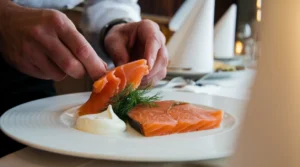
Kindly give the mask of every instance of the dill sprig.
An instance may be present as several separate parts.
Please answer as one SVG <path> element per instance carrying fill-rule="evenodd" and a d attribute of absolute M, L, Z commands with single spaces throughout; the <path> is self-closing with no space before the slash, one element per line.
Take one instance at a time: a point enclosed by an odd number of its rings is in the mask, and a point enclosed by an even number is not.
<path fill-rule="evenodd" d="M 127 121 L 128 117 L 127 113 L 134 107 L 139 104 L 140 105 L 144 105 L 150 107 L 154 107 L 155 103 L 154 102 L 160 99 L 160 93 L 156 93 L 155 95 L 150 96 L 146 96 L 146 94 L 150 92 L 150 87 L 148 86 L 142 89 L 138 88 L 139 89 L 134 89 L 133 85 L 129 84 L 120 92 L 111 98 L 109 104 L 111 104 L 114 111 L 118 117 L 124 121 Z"/>

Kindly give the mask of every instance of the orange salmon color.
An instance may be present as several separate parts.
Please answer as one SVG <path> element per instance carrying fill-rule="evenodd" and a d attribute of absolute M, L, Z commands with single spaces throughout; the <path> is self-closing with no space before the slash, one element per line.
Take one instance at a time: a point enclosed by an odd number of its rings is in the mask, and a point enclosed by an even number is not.
<path fill-rule="evenodd" d="M 94 114 L 98 113 L 102 111 L 106 108 L 111 97 L 112 97 L 124 89 L 127 84 L 133 84 L 133 88 L 136 89 L 141 83 L 142 78 L 150 72 L 147 65 L 147 61 L 145 59 L 141 59 L 117 67 L 113 69 L 108 72 L 98 80 L 94 82 L 93 86 L 93 90 L 91 94 L 89 99 L 79 108 L 79 116 L 90 114 Z"/>
<path fill-rule="evenodd" d="M 220 127 L 223 117 L 223 111 L 219 110 L 212 110 L 204 109 L 199 106 L 187 103 L 170 100 L 163 101 L 159 101 L 155 102 L 156 106 L 150 107 L 138 105 L 132 109 L 128 114 L 129 118 L 129 123 L 134 129 L 138 131 L 143 135 L 147 137 L 154 136 L 159 136 L 172 134 L 179 133 L 191 132 L 195 131 L 206 130 Z"/>

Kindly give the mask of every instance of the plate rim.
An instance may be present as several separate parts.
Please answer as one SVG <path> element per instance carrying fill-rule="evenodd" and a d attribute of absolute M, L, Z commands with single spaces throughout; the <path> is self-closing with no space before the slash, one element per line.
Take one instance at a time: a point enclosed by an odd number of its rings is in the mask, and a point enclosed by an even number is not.
<path fill-rule="evenodd" d="M 166 161 L 165 158 L 154 158 L 141 157 L 135 158 L 131 156 L 119 156 L 105 155 L 83 154 L 79 152 L 73 151 L 67 151 L 63 149 L 59 149 L 41 145 L 26 141 L 16 137 L 8 132 L 4 129 L 2 127 L 4 116 L 9 112 L 11 112 L 17 108 L 21 107 L 28 104 L 29 103 L 34 103 L 48 99 L 54 99 L 58 97 L 70 96 L 75 95 L 90 95 L 91 91 L 87 91 L 83 92 L 80 92 L 64 94 L 48 97 L 38 99 L 22 103 L 5 111 L 1 116 L 0 119 L 0 130 L 6 135 L 12 139 L 25 145 L 39 150 L 42 151 L 68 156 L 72 156 L 80 158 L 108 160 L 120 161 L 139 162 L 182 162 L 195 161 L 199 161 L 199 157 L 191 158 L 184 158 L 184 160 L 175 156 L 171 159 L 173 160 Z M 216 154 L 201 156 L 201 160 L 208 160 L 212 159 L 225 158 L 230 156 L 233 152 L 233 151 L 229 152 L 224 152 Z M 212 96 L 220 98 L 224 98 L 233 100 L 238 101 L 243 103 L 247 101 L 247 100 L 230 97 L 219 96 L 217 95 L 210 95 L 203 93 L 197 93 L 206 96 Z M 179 92 L 182 93 L 190 94 L 194 94 L 196 93 L 187 92 Z M 238 125 L 233 125 L 230 130 L 234 130 L 233 128 Z"/>

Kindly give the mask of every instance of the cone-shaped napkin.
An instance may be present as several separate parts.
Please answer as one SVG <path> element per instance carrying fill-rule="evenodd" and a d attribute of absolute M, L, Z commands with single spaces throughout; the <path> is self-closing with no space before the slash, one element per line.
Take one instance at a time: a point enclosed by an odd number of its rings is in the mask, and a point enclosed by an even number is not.
<path fill-rule="evenodd" d="M 261 29 L 262 45 L 262 53 L 259 61 L 251 99 L 246 113 L 235 153 L 229 166 L 232 167 L 300 167 L 300 70 L 300 23 L 299 19 L 300 13 L 300 3 L 293 0 L 287 0 L 283 2 L 282 0 L 270 0 L 268 1 L 263 1 L 262 8 L 262 25 Z"/>
<path fill-rule="evenodd" d="M 170 56 L 169 69 L 189 69 L 194 72 L 204 73 L 213 72 L 213 40 L 214 18 L 214 10 L 215 0 L 197 0 L 192 10 L 179 30 L 175 32 L 167 44 L 168 51 Z"/>
<path fill-rule="evenodd" d="M 216 24 L 215 26 L 214 33 L 214 54 L 215 58 L 230 58 L 234 57 L 234 49 L 235 39 L 236 21 L 237 9 L 236 4 L 232 4 L 229 8 Z"/>
<path fill-rule="evenodd" d="M 197 2 L 199 0 L 185 0 L 180 7 L 176 12 L 172 18 L 169 23 L 169 28 L 170 30 L 175 32 L 181 27 L 183 23 L 186 19 Z"/>

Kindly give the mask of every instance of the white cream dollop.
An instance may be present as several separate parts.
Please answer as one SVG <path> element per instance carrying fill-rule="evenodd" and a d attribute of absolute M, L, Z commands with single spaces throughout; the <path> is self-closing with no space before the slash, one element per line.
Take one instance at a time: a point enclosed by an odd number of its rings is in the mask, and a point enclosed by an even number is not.
<path fill-rule="evenodd" d="M 77 121 L 76 122 L 76 128 L 79 130 L 91 133 L 98 134 L 110 134 L 121 133 L 125 131 L 126 130 L 126 126 L 125 122 L 118 117 L 114 112 L 111 105 L 110 104 L 106 110 L 98 114 L 89 114 L 78 117 Z"/>

